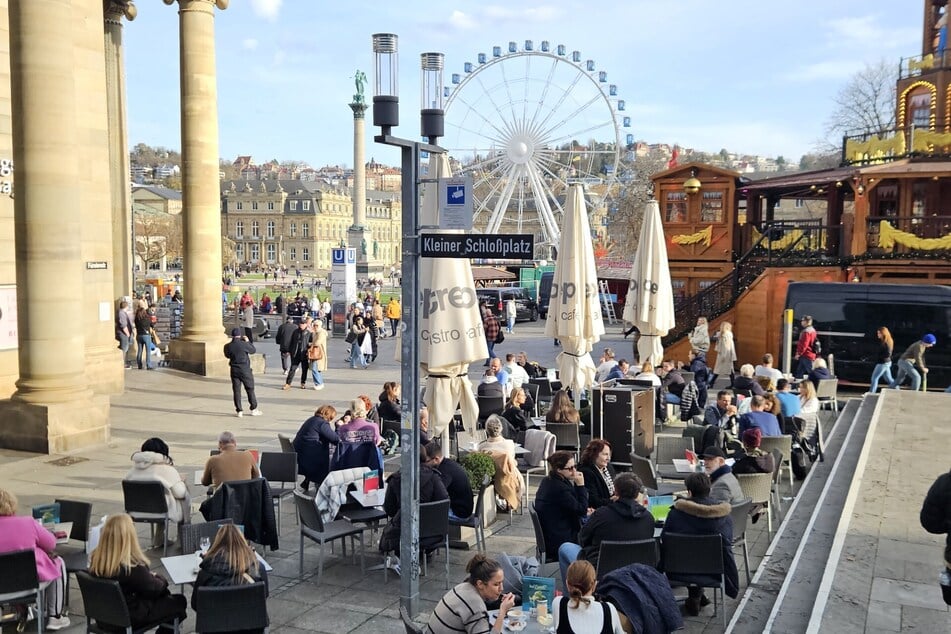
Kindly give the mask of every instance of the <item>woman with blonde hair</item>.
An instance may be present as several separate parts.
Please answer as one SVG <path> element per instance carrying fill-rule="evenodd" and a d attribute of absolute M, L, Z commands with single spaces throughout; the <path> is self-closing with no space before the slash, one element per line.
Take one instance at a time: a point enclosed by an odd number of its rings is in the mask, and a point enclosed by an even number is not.
<path fill-rule="evenodd" d="M 729 375 L 732 386 L 734 375 L 734 364 L 737 360 L 734 337 L 731 322 L 721 322 L 719 330 L 716 336 L 716 349 L 717 355 L 713 370 L 714 375 L 710 383 L 711 387 L 715 382 L 718 375 Z"/>
<path fill-rule="evenodd" d="M 604 631 L 614 634 L 624 634 L 616 607 L 607 602 L 599 602 L 593 598 L 597 583 L 595 570 L 591 563 L 585 560 L 577 560 L 568 567 L 566 579 L 567 597 L 563 596 L 555 597 L 552 606 L 555 632 L 569 632 L 575 634 L 599 634 Z"/>
<path fill-rule="evenodd" d="M 101 532 L 98 546 L 91 554 L 89 572 L 94 576 L 117 580 L 122 590 L 131 620 L 132 629 L 136 630 L 150 623 L 177 618 L 181 622 L 185 620 L 187 603 L 183 595 L 169 593 L 167 580 L 149 570 L 149 560 L 141 550 L 131 517 L 126 514 L 116 514 L 108 518 Z M 171 632 L 171 628 L 159 627 L 158 633 Z"/>
<path fill-rule="evenodd" d="M 877 363 L 873 370 L 870 387 L 870 393 L 877 393 L 879 381 L 884 377 L 889 385 L 894 382 L 891 371 L 894 342 L 891 333 L 887 327 L 883 326 L 877 329 L 876 336 L 879 341 L 879 348 L 876 357 Z"/>
<path fill-rule="evenodd" d="M 260 566 L 255 554 L 239 529 L 234 524 L 225 524 L 219 528 L 211 546 L 202 559 L 194 586 L 191 601 L 192 609 L 198 612 L 198 588 L 204 586 L 226 586 L 250 584 L 263 581 L 267 588 L 267 579 L 265 569 Z M 243 630 L 248 633 L 256 630 Z"/>
<path fill-rule="evenodd" d="M 517 387 L 512 389 L 505 409 L 501 415 L 515 430 L 522 431 L 536 427 L 529 413 L 522 406 L 526 403 L 527 395 L 524 389 L 520 387 Z"/>
<path fill-rule="evenodd" d="M 553 397 L 550 408 L 546 414 L 546 421 L 550 423 L 567 423 L 580 424 L 580 415 L 577 409 L 573 406 L 566 390 L 562 389 L 556 392 Z"/>
<path fill-rule="evenodd" d="M 799 383 L 799 397 L 801 405 L 800 415 L 806 414 L 813 415 L 817 414 L 819 410 L 819 402 L 816 394 L 816 390 L 812 381 L 804 380 Z"/>
<path fill-rule="evenodd" d="M 662 383 L 661 378 L 654 372 L 654 367 L 650 361 L 644 361 L 641 366 L 641 370 L 638 374 L 634 376 L 634 380 L 650 381 L 654 387 L 661 387 Z"/>
<path fill-rule="evenodd" d="M 691 332 L 688 338 L 693 350 L 703 351 L 705 353 L 710 349 L 710 338 L 707 318 L 700 316 L 697 320 L 695 328 Z"/>

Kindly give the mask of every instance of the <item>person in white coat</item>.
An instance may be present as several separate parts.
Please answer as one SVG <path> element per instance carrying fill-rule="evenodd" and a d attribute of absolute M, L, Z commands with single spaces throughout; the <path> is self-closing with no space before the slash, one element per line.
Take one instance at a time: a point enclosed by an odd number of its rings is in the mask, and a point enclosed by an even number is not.
<path fill-rule="evenodd" d="M 713 370 L 714 376 L 709 383 L 712 387 L 718 376 L 727 374 L 730 378 L 730 384 L 732 385 L 734 374 L 734 365 L 737 359 L 735 347 L 735 343 L 731 323 L 725 321 L 721 323 L 717 336 L 716 349 L 717 354 L 715 364 Z"/>
<path fill-rule="evenodd" d="M 174 467 L 174 463 L 169 454 L 169 447 L 162 439 L 153 437 L 144 442 L 140 451 L 132 455 L 133 466 L 125 476 L 125 480 L 142 481 L 159 481 L 164 485 L 170 520 L 176 524 L 190 523 L 191 509 L 191 499 L 183 478 Z M 161 545 L 164 540 L 164 524 L 158 524 L 153 540 L 153 546 Z"/>

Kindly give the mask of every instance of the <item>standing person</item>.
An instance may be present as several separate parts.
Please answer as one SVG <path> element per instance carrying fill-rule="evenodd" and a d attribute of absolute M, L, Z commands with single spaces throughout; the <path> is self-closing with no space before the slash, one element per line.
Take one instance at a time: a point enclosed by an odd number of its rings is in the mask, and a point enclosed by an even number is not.
<path fill-rule="evenodd" d="M 290 352 L 289 347 L 291 342 L 291 338 L 296 327 L 291 318 L 287 317 L 285 321 L 279 326 L 275 337 L 278 344 L 281 357 L 282 371 L 286 375 L 289 369 L 290 363 Z"/>
<path fill-rule="evenodd" d="M 201 559 L 191 598 L 192 609 L 198 612 L 200 608 L 198 602 L 198 589 L 203 586 L 212 587 L 230 586 L 250 584 L 263 581 L 267 589 L 267 577 L 264 568 L 260 566 L 255 554 L 242 533 L 235 524 L 225 524 L 219 528 L 210 547 Z M 248 634 L 264 630 L 234 630 L 235 633 Z M 211 605 L 205 606 L 200 607 L 211 609 Z"/>
<path fill-rule="evenodd" d="M 152 328 L 151 319 L 147 308 L 141 304 L 135 311 L 134 323 L 136 331 L 137 353 L 137 365 L 139 370 L 143 370 L 143 354 L 145 358 L 145 367 L 149 370 L 154 370 L 155 366 L 152 360 L 151 350 L 152 346 L 151 329 Z"/>
<path fill-rule="evenodd" d="M 500 323 L 498 319 L 492 312 L 488 305 L 483 305 L 482 312 L 482 320 L 485 333 L 488 355 L 484 366 L 489 366 L 491 359 L 496 358 L 494 347 L 501 331 Z"/>
<path fill-rule="evenodd" d="M 517 308 L 513 297 L 509 297 L 505 302 L 505 314 L 507 325 L 507 333 L 513 333 L 517 314 Z"/>
<path fill-rule="evenodd" d="M 390 335 L 395 337 L 396 336 L 401 317 L 401 307 L 398 298 L 394 297 L 387 303 L 386 311 L 386 315 L 389 320 L 391 331 Z"/>
<path fill-rule="evenodd" d="M 809 315 L 804 315 L 800 322 L 802 328 L 797 343 L 796 351 L 794 357 L 798 361 L 794 376 L 801 377 L 808 375 L 812 368 L 817 355 L 815 351 L 815 344 L 817 340 L 817 333 L 813 325 L 813 318 Z"/>
<path fill-rule="evenodd" d="M 378 343 L 379 331 L 376 320 L 372 316 L 371 311 L 367 311 L 367 316 L 364 321 L 364 324 L 367 328 L 367 333 L 370 338 L 370 351 L 367 361 L 369 363 L 375 362 L 378 354 Z M 366 353 L 366 348 L 364 348 L 364 352 Z"/>
<path fill-rule="evenodd" d="M 697 319 L 696 325 L 689 335 L 689 339 L 692 349 L 704 352 L 708 352 L 710 347 L 710 338 L 707 318 L 702 316 Z"/>
<path fill-rule="evenodd" d="M 350 353 L 350 365 L 351 369 L 355 369 L 358 365 L 363 369 L 367 369 L 368 366 L 362 350 L 363 339 L 367 336 L 367 328 L 365 327 L 363 317 L 359 315 L 356 315 L 350 328 L 350 334 L 352 339 Z"/>
<path fill-rule="evenodd" d="M 951 606 L 951 471 L 938 477 L 931 486 L 925 498 L 920 514 L 920 523 L 925 530 L 933 534 L 947 534 L 946 545 L 944 555 L 944 562 L 945 570 L 942 576 L 941 587 L 945 603 Z"/>
<path fill-rule="evenodd" d="M 329 298 L 325 298 L 321 304 L 321 309 L 325 323 L 325 327 L 328 332 L 331 330 L 332 322 L 332 306 L 329 300 Z"/>
<path fill-rule="evenodd" d="M 877 329 L 876 336 L 879 342 L 879 347 L 876 356 L 877 363 L 873 370 L 870 383 L 870 393 L 877 393 L 879 381 L 884 377 L 890 386 L 894 381 L 891 371 L 894 342 L 891 333 L 887 327 L 883 326 Z"/>
<path fill-rule="evenodd" d="M 301 373 L 301 389 L 306 389 L 306 381 L 309 364 L 307 353 L 311 339 L 310 326 L 310 317 L 305 317 L 299 324 L 297 329 L 293 332 L 289 348 L 290 354 L 290 368 L 282 390 L 289 390 L 298 366 L 300 367 Z"/>
<path fill-rule="evenodd" d="M 323 327 L 323 319 L 317 319 L 310 323 L 311 339 L 307 354 L 315 390 L 320 390 L 324 389 L 324 381 L 321 374 L 327 370 L 327 343 L 328 337 L 327 332 Z"/>
<path fill-rule="evenodd" d="M 127 359 L 129 349 L 131 345 L 133 329 L 133 321 L 128 309 L 129 303 L 123 299 L 120 303 L 115 316 L 115 336 L 119 344 L 125 369 L 131 369 L 131 365 Z"/>
<path fill-rule="evenodd" d="M 52 631 L 59 630 L 69 626 L 69 618 L 63 614 L 66 594 L 68 590 L 68 575 L 64 561 L 54 555 L 56 540 L 52 532 L 46 529 L 33 517 L 17 515 L 18 501 L 15 495 L 0 488 L 0 555 L 21 550 L 32 550 L 34 553 L 37 577 L 41 583 L 48 582 L 45 594 L 44 612 L 48 618 L 45 628 Z M 27 623 L 25 617 L 21 624 Z"/>
<path fill-rule="evenodd" d="M 716 348 L 717 356 L 710 385 L 713 386 L 718 376 L 723 375 L 728 375 L 732 386 L 734 375 L 734 364 L 737 359 L 733 332 L 731 323 L 724 321 L 720 326 L 717 337 Z"/>
<path fill-rule="evenodd" d="M 133 632 L 157 620 L 178 618 L 180 625 L 186 618 L 187 601 L 182 594 L 171 594 L 168 589 L 168 580 L 150 571 L 150 561 L 141 550 L 131 516 L 122 513 L 109 516 L 101 532 L 98 547 L 91 553 L 89 571 L 94 576 L 118 581 L 127 607 Z M 172 631 L 164 626 L 158 628 L 158 634 L 162 634 Z"/>
<path fill-rule="evenodd" d="M 339 436 L 330 423 L 336 417 L 336 409 L 331 405 L 322 405 L 315 411 L 314 415 L 306 420 L 299 429 L 293 441 L 293 446 L 297 455 L 298 473 L 305 476 L 300 486 L 305 493 L 308 489 L 311 481 L 318 489 L 330 470 L 330 445 L 337 445 L 339 441 Z"/>
<path fill-rule="evenodd" d="M 384 321 L 384 310 L 382 305 L 378 299 L 374 298 L 372 303 L 371 312 L 374 323 L 379 334 L 378 333 L 379 338 L 386 338 L 386 331 Z"/>
<path fill-rule="evenodd" d="M 708 390 L 709 369 L 706 364 L 706 353 L 700 350 L 692 350 L 688 353 L 689 365 L 688 370 L 694 373 L 694 382 L 696 385 L 698 393 L 697 402 L 702 411 L 706 408 L 708 396 L 707 390 Z"/>
<path fill-rule="evenodd" d="M 241 397 L 241 390 L 242 384 L 247 394 L 250 407 L 250 415 L 255 416 L 261 415 L 256 398 L 254 380 L 249 355 L 255 353 L 256 349 L 247 339 L 239 328 L 233 328 L 231 332 L 232 341 L 224 346 L 224 356 L 229 359 L 229 364 L 235 409 L 237 417 L 242 417 L 243 413 Z"/>
<path fill-rule="evenodd" d="M 515 599 L 513 593 L 503 594 L 504 571 L 499 563 L 483 554 L 476 554 L 471 558 L 466 567 L 467 579 L 448 591 L 442 598 L 433 611 L 425 630 L 427 634 L 443 634 L 447 632 L 464 632 L 468 634 L 502 633 L 508 611 L 514 607 Z M 494 603 L 501 600 L 499 611 L 493 626 L 489 624 L 487 603 Z"/>
<path fill-rule="evenodd" d="M 923 335 L 922 339 L 910 345 L 900 357 L 897 363 L 898 371 L 896 378 L 891 384 L 891 388 L 898 389 L 908 375 L 912 378 L 912 391 L 919 391 L 922 380 L 922 374 L 927 374 L 929 370 L 926 366 L 924 360 L 924 353 L 936 343 L 936 337 L 931 333 Z M 920 369 L 921 373 L 916 370 L 915 365 Z"/>
<path fill-rule="evenodd" d="M 586 560 L 577 560 L 567 568 L 564 581 L 568 596 L 555 596 L 552 606 L 555 633 L 568 632 L 582 634 L 624 634 L 616 607 L 611 602 L 594 600 L 594 593 L 597 586 L 596 572 L 594 566 Z"/>
<path fill-rule="evenodd" d="M 254 313 L 253 307 L 254 305 L 253 299 L 247 303 L 244 303 L 243 297 L 240 312 L 240 326 L 244 329 L 244 333 L 248 341 L 253 343 Z"/>

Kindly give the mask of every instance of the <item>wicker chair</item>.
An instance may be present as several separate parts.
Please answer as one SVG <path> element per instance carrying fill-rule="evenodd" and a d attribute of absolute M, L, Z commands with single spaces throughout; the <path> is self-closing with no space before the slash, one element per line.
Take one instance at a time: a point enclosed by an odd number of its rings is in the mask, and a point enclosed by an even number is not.
<path fill-rule="evenodd" d="M 760 474 L 739 474 L 735 476 L 739 482 L 743 495 L 751 500 L 754 505 L 759 504 L 763 505 L 766 509 L 767 513 L 768 529 L 768 534 L 772 534 L 772 506 L 770 505 L 773 474 L 769 473 L 764 473 Z"/>
<path fill-rule="evenodd" d="M 674 458 L 681 459 L 685 458 L 685 450 L 695 451 L 694 438 L 668 435 L 657 435 L 655 438 L 655 465 L 671 465 Z"/>
<path fill-rule="evenodd" d="M 781 465 L 787 469 L 789 476 L 790 489 L 792 492 L 793 482 L 793 476 L 790 459 L 791 459 L 791 451 L 792 437 L 787 435 L 782 436 L 765 436 L 761 438 L 760 449 L 767 453 L 771 453 L 773 449 L 778 449 L 782 455 L 782 461 Z"/>

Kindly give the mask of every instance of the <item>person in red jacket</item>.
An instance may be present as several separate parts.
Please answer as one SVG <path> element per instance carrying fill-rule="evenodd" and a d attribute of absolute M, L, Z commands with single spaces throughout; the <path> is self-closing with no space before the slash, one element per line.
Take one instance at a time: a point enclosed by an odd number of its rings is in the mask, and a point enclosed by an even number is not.
<path fill-rule="evenodd" d="M 813 346 L 817 338 L 817 333 L 813 325 L 813 320 L 811 316 L 806 315 L 801 318 L 802 329 L 798 340 L 795 357 L 798 362 L 795 377 L 801 377 L 809 374 L 813 367 L 813 363 L 817 356 Z"/>

